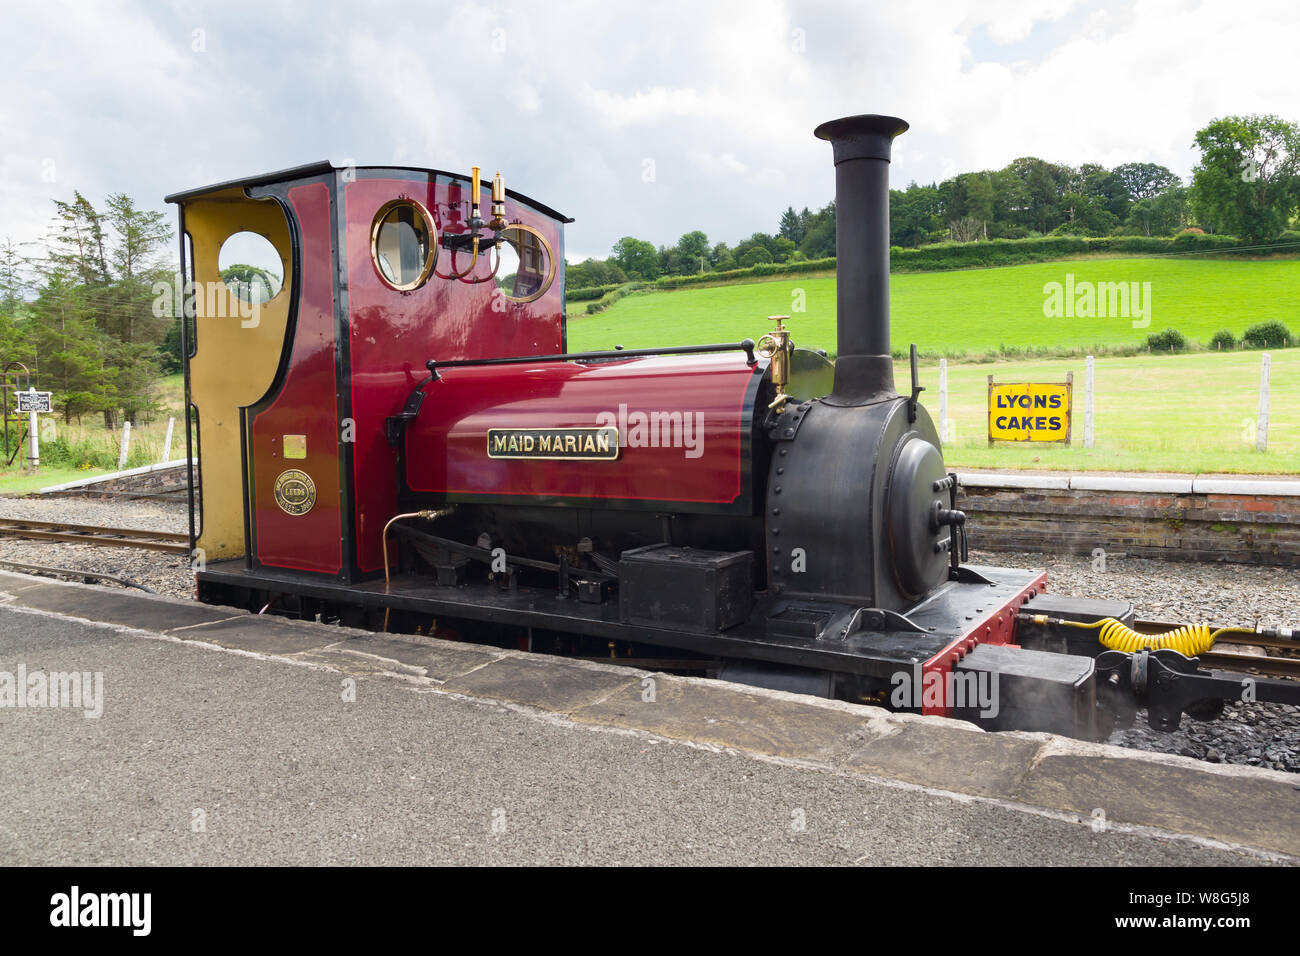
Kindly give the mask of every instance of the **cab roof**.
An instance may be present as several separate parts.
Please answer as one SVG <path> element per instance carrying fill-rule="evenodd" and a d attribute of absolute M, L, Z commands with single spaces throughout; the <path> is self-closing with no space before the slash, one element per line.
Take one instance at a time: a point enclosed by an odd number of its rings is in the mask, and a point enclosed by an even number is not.
<path fill-rule="evenodd" d="M 173 193 L 164 197 L 167 203 L 181 203 L 233 188 L 245 189 L 326 174 L 341 169 L 328 161 L 316 162 Z M 365 166 L 356 169 L 369 173 L 390 171 L 429 174 L 468 180 L 470 176 L 441 170 L 409 166 Z M 513 189 L 507 188 L 506 193 L 510 198 L 523 202 L 540 212 L 562 223 L 572 223 L 573 219 Z"/>

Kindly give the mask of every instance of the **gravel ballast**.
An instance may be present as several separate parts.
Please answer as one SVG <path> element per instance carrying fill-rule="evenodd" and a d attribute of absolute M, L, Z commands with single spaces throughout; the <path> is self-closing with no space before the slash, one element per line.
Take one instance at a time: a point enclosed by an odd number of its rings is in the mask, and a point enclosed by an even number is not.
<path fill-rule="evenodd" d="M 1281 568 L 1155 561 L 1108 553 L 1104 562 L 1092 557 L 1030 553 L 971 551 L 970 563 L 1046 569 L 1049 589 L 1060 595 L 1133 601 L 1139 619 L 1187 622 L 1206 620 L 1214 624 L 1300 626 L 1300 574 Z M 1147 727 L 1143 711 L 1132 728 L 1114 733 L 1107 742 L 1131 748 L 1183 755 L 1212 762 L 1237 763 L 1300 773 L 1300 708 L 1267 703 L 1234 703 L 1218 721 L 1199 722 L 1185 716 L 1177 732 L 1161 734 Z M 127 548 L 107 548 L 0 538 L 0 560 L 111 574 L 134 581 L 164 595 L 192 600 L 194 584 L 186 557 Z M 0 497 L 0 518 L 20 518 L 183 533 L 189 527 L 185 501 Z"/>
<path fill-rule="evenodd" d="M 1009 567 L 1037 567 L 1048 571 L 1048 590 L 1063 596 L 1133 601 L 1138 619 L 1181 623 L 1207 621 L 1216 625 L 1300 626 L 1300 576 L 1294 570 L 1270 567 L 1131 559 L 1117 553 L 1107 553 L 1104 559 L 1074 555 L 1052 556 L 1036 553 L 971 551 L 970 563 Z M 1133 728 L 1113 733 L 1107 743 L 1138 749 L 1187 756 L 1218 763 L 1246 764 L 1300 773 L 1300 708 L 1280 703 L 1228 703 L 1220 720 L 1201 722 L 1184 715 L 1177 732 L 1158 732 L 1147 726 L 1145 710 L 1140 710 Z"/>
<path fill-rule="evenodd" d="M 187 599 L 194 598 L 194 582 L 189 560 L 184 556 L 130 548 L 109 548 L 86 545 L 30 541 L 0 536 L 0 561 L 14 562 L 113 575 L 141 585 L 159 594 Z M 61 497 L 0 497 L 0 518 L 16 518 L 107 527 L 183 533 L 188 530 L 188 511 L 186 501 L 133 500 Z"/>

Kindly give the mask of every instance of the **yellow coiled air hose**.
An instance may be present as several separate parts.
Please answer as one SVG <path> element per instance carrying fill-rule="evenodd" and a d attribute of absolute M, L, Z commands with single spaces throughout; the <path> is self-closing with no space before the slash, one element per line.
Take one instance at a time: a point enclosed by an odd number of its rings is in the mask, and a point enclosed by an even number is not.
<path fill-rule="evenodd" d="M 1142 634 L 1112 618 L 1106 618 L 1092 623 L 1061 621 L 1066 625 L 1082 629 L 1099 629 L 1099 641 L 1108 649 L 1131 653 L 1140 650 L 1172 649 L 1188 657 L 1194 657 L 1209 650 L 1219 636 L 1228 633 L 1253 634 L 1253 630 L 1246 628 L 1221 628 L 1211 633 L 1208 623 L 1186 625 L 1158 634 Z"/>

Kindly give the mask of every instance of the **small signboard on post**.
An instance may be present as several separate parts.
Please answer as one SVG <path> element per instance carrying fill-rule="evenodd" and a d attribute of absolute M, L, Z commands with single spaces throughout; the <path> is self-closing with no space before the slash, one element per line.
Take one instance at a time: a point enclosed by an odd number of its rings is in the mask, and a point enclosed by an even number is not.
<path fill-rule="evenodd" d="M 995 383 L 992 375 L 988 375 L 988 439 L 991 446 L 996 441 L 1029 442 L 1053 442 L 1070 443 L 1073 375 L 1068 373 L 1065 383 Z"/>
<path fill-rule="evenodd" d="M 17 411 L 21 413 L 31 413 L 35 412 L 46 413 L 51 412 L 51 406 L 52 392 L 39 392 L 32 390 L 24 391 L 20 390 L 15 392 L 17 399 Z"/>
<path fill-rule="evenodd" d="M 17 391 L 17 411 L 21 413 L 25 412 L 29 414 L 28 444 L 29 448 L 28 460 L 32 469 L 37 470 L 40 462 L 38 424 L 37 413 L 50 413 L 52 392 L 37 392 L 34 387 L 30 387 L 25 391 Z"/>

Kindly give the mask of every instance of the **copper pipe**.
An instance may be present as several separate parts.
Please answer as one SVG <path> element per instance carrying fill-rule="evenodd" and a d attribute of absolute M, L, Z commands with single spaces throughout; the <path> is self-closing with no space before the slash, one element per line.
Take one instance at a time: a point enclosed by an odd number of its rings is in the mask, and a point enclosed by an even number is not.
<path fill-rule="evenodd" d="M 454 255 L 457 250 L 452 250 L 452 261 L 449 275 L 442 277 L 449 279 L 458 280 L 470 274 L 474 270 L 479 254 L 479 244 L 480 240 L 478 234 L 472 234 L 472 255 L 471 262 L 467 269 L 461 272 L 455 272 Z"/>
<path fill-rule="evenodd" d="M 397 521 L 409 518 L 418 518 L 432 519 L 437 517 L 441 512 L 430 510 L 419 511 L 399 514 L 390 519 L 384 527 L 381 537 L 381 546 L 384 560 L 385 594 L 389 593 L 391 581 L 390 576 L 390 566 L 387 545 L 387 537 L 390 527 Z M 389 620 L 391 608 L 386 606 L 383 631 L 388 632 Z"/>

